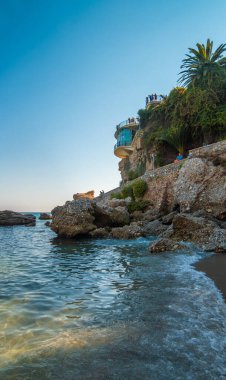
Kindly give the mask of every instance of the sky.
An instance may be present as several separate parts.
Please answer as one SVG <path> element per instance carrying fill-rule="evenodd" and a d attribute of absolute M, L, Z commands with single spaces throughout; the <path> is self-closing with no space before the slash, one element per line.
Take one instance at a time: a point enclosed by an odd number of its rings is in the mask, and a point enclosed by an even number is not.
<path fill-rule="evenodd" d="M 74 193 L 95 190 L 95 196 L 102 190 L 107 191 L 118 186 L 120 179 L 118 168 L 119 159 L 113 155 L 115 125 L 119 122 L 136 115 L 138 110 L 145 107 L 145 98 L 149 93 L 167 94 L 176 85 L 181 62 L 190 47 L 194 47 L 197 42 L 205 43 L 207 38 L 213 39 L 215 48 L 221 43 L 225 43 L 226 29 L 225 17 L 226 13 L 226 0 L 220 0 L 169 0 L 0 0 L 0 47 L 1 51 L 0 68 L 0 210 L 8 209 L 16 211 L 51 211 L 55 206 L 64 204 L 66 200 L 71 200 Z"/>

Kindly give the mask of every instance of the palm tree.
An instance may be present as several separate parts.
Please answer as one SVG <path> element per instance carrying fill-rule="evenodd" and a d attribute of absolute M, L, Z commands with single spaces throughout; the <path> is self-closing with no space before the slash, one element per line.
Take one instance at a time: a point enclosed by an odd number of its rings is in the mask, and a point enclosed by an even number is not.
<path fill-rule="evenodd" d="M 198 49 L 189 48 L 190 54 L 186 54 L 186 58 L 183 59 L 182 64 L 180 68 L 183 69 L 179 74 L 180 75 L 178 82 L 183 84 L 184 86 L 188 86 L 192 84 L 197 85 L 201 84 L 210 85 L 216 80 L 222 78 L 226 76 L 226 57 L 223 57 L 223 54 L 226 50 L 226 44 L 222 44 L 213 52 L 213 41 L 207 40 L 206 45 L 198 43 L 196 45 Z"/>
<path fill-rule="evenodd" d="M 188 138 L 188 131 L 186 126 L 184 125 L 179 125 L 177 126 L 171 126 L 170 128 L 162 130 L 162 132 L 159 137 L 159 141 L 164 141 L 168 143 L 170 145 L 177 149 L 177 151 L 183 155 L 184 155 L 184 151 Z"/>

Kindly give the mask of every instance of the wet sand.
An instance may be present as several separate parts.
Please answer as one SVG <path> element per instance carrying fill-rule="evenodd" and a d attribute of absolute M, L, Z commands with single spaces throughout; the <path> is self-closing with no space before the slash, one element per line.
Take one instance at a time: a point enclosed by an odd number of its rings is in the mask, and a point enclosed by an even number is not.
<path fill-rule="evenodd" d="M 200 261 L 194 265 L 196 269 L 203 272 L 213 280 L 222 293 L 225 300 L 226 302 L 226 254 L 213 254 L 213 255 L 204 259 Z"/>

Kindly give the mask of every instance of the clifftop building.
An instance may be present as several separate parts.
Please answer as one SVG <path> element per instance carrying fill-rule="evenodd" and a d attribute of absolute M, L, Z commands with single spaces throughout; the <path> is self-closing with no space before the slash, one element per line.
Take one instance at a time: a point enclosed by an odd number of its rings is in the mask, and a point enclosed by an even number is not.
<path fill-rule="evenodd" d="M 119 163 L 119 169 L 121 173 L 122 180 L 126 181 L 133 176 L 140 175 L 146 170 L 154 168 L 154 151 L 147 152 L 143 147 L 143 143 L 142 138 L 144 131 L 140 126 L 139 118 L 131 117 L 116 126 L 116 130 L 114 136 L 117 141 L 114 147 L 114 155 L 121 159 Z M 148 111 L 150 107 L 157 106 L 165 97 L 161 95 L 153 94 L 146 97 L 146 108 Z"/>
<path fill-rule="evenodd" d="M 115 138 L 117 139 L 117 142 L 114 147 L 114 154 L 118 157 L 122 159 L 128 157 L 133 151 L 132 142 L 136 133 L 139 128 L 139 120 L 133 117 L 122 122 L 116 126 Z"/>

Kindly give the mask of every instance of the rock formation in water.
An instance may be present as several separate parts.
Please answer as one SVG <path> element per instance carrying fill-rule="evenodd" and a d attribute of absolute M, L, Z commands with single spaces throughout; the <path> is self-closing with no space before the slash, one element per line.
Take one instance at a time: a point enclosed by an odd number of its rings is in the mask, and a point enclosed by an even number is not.
<path fill-rule="evenodd" d="M 40 213 L 39 219 L 42 220 L 48 220 L 52 219 L 52 216 L 50 214 L 46 213 Z"/>
<path fill-rule="evenodd" d="M 53 219 L 51 225 L 52 230 L 56 232 L 59 236 L 66 237 L 71 237 L 92 236 L 90 233 L 99 228 L 123 226 L 130 223 L 130 216 L 126 208 L 121 206 L 113 207 L 106 205 L 99 204 L 93 200 L 82 198 L 75 200 L 66 202 L 64 206 L 59 206 L 53 209 L 52 212 Z"/>
<path fill-rule="evenodd" d="M 25 215 L 20 213 L 11 211 L 10 210 L 6 210 L 4 211 L 0 211 L 0 226 L 8 226 L 21 225 L 34 226 L 36 222 L 36 218 L 35 216 L 30 214 Z"/>
<path fill-rule="evenodd" d="M 148 188 L 142 200 L 149 201 L 149 205 L 145 210 L 132 212 L 129 208 L 132 199 L 110 199 L 111 192 L 91 200 L 83 196 L 74 196 L 74 200 L 56 208 L 52 211 L 53 219 L 50 227 L 60 236 L 70 237 L 89 236 L 95 238 L 106 237 L 126 239 L 142 236 L 155 235 L 164 240 L 157 242 L 149 249 L 153 252 L 168 250 L 182 245 L 175 242 L 182 241 L 194 242 L 206 250 L 213 250 L 221 252 L 226 250 L 225 236 L 226 218 L 226 140 L 193 150 L 190 158 L 178 164 L 171 164 L 145 173 L 141 178 L 146 181 Z M 123 187 L 113 191 L 121 191 Z"/>

